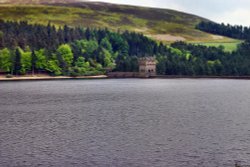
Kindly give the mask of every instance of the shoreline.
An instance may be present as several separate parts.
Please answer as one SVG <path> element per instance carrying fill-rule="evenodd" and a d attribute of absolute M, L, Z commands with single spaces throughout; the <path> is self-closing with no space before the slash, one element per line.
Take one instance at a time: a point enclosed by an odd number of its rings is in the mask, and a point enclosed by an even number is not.
<path fill-rule="evenodd" d="M 50 76 L 20 76 L 16 77 L 8 78 L 1 76 L 0 77 L 0 82 L 3 81 L 35 81 L 52 80 L 62 80 L 79 79 L 104 79 L 109 78 L 105 75 L 99 75 L 97 76 L 82 76 L 78 77 L 62 76 L 54 76 L 56 77 Z"/>
<path fill-rule="evenodd" d="M 154 78 L 163 79 L 229 79 L 244 80 L 250 80 L 250 76 L 176 76 L 172 75 L 174 76 L 166 75 L 159 75 Z"/>
<path fill-rule="evenodd" d="M 63 76 L 55 76 L 57 77 L 49 76 L 20 76 L 9 78 L 4 77 L 6 76 L 0 76 L 0 82 L 3 81 L 34 81 L 53 80 L 61 80 L 80 79 L 121 79 L 132 78 L 136 78 L 138 77 L 117 77 L 118 78 L 109 77 L 106 75 L 99 75 L 95 76 L 81 76 L 77 77 Z M 157 76 L 149 78 L 138 78 L 139 79 L 228 79 L 245 80 L 250 80 L 250 76 L 174 76 L 164 75 L 160 75 L 158 76 Z"/>

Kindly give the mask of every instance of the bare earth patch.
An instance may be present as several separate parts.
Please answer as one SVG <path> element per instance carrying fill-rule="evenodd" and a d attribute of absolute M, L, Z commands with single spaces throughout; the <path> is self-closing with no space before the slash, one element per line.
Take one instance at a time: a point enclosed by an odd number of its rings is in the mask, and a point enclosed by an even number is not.
<path fill-rule="evenodd" d="M 149 31 L 149 29 L 147 28 L 134 28 L 134 31 L 139 33 L 143 33 Z"/>
<path fill-rule="evenodd" d="M 219 40 L 225 38 L 223 36 L 215 35 L 211 35 L 214 40 Z"/>
<path fill-rule="evenodd" d="M 157 40 L 164 41 L 174 42 L 177 41 L 185 41 L 187 40 L 183 37 L 179 36 L 175 36 L 168 34 L 159 34 L 155 35 L 153 35 L 149 36 Z"/>

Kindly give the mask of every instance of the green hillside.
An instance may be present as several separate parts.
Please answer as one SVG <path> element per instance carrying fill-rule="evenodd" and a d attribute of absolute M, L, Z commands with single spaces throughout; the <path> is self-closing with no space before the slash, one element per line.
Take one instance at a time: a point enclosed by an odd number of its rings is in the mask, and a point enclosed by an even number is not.
<path fill-rule="evenodd" d="M 72 26 L 97 27 L 102 28 L 106 27 L 112 30 L 118 31 L 116 30 L 124 31 L 126 30 L 140 32 L 150 37 L 159 41 L 170 42 L 182 40 L 192 42 L 213 42 L 219 45 L 225 43 L 237 43 L 239 42 L 229 38 L 208 34 L 195 29 L 195 25 L 202 21 L 206 20 L 206 19 L 193 15 L 172 10 L 140 7 L 93 2 L 82 2 L 66 0 L 56 0 L 52 1 L 44 0 L 0 0 L 0 19 L 5 20 L 12 20 L 16 21 L 25 20 L 31 23 L 38 23 L 46 25 L 49 22 L 58 26 L 62 26 L 65 24 Z"/>

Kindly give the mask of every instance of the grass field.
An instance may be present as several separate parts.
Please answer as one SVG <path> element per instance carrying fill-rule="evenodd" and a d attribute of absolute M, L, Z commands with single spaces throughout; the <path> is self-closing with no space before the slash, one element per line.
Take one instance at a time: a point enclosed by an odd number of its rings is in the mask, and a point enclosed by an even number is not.
<path fill-rule="evenodd" d="M 243 42 L 239 40 L 234 40 L 233 42 L 233 40 L 230 42 L 206 42 L 194 43 L 194 44 L 207 46 L 212 47 L 218 47 L 223 46 L 225 51 L 231 52 L 236 50 L 238 45 Z"/>

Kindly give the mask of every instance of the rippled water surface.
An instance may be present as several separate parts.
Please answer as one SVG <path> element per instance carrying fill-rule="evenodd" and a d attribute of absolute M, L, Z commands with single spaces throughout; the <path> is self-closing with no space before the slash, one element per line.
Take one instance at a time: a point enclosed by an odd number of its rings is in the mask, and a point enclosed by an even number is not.
<path fill-rule="evenodd" d="M 0 82 L 0 166 L 19 167 L 31 166 L 80 167 L 84 166 L 97 167 L 107 167 L 112 166 L 121 167 L 197 167 L 234 166 L 235 161 L 239 161 L 244 165 L 250 165 L 250 81 L 245 80 L 187 79 L 154 79 L 150 80 L 136 79 L 120 79 L 115 80 L 80 80 L 25 82 Z"/>

